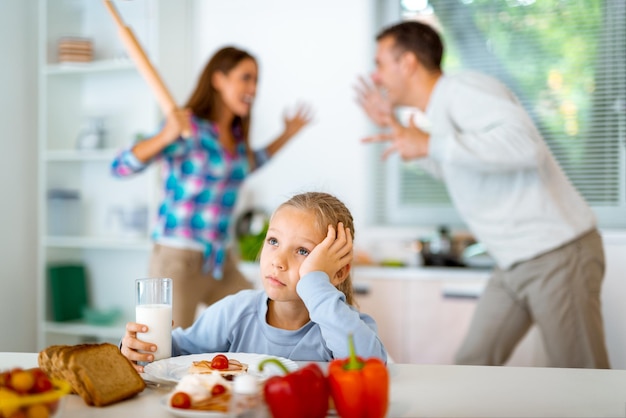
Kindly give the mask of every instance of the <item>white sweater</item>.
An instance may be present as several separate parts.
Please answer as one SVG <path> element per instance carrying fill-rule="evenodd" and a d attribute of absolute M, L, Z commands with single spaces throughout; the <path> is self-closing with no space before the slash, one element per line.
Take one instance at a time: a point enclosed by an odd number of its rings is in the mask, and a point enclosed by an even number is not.
<path fill-rule="evenodd" d="M 526 260 L 556 248 L 595 228 L 595 215 L 566 177 L 528 115 L 514 95 L 499 81 L 481 74 L 465 72 L 454 75 L 445 75 L 437 82 L 426 111 L 431 133 L 428 158 L 420 160 L 422 166 L 435 176 L 443 180 L 458 211 L 475 236 L 486 246 L 500 268 L 505 269 L 520 261 Z"/>

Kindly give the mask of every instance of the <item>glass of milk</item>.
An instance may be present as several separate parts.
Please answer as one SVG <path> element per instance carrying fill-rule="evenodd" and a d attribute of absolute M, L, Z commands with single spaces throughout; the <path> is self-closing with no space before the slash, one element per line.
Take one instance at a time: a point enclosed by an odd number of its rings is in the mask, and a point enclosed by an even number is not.
<path fill-rule="evenodd" d="M 171 357 L 172 307 L 172 279 L 168 278 L 142 278 L 136 280 L 136 322 L 147 326 L 149 330 L 145 333 L 137 333 L 137 338 L 143 341 L 152 343 L 156 345 L 158 349 L 154 353 L 154 359 L 158 360 Z"/>

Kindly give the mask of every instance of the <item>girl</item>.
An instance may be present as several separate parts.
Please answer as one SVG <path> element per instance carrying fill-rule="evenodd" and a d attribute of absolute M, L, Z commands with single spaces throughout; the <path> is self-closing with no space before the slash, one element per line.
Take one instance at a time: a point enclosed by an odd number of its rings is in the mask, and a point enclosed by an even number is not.
<path fill-rule="evenodd" d="M 335 197 L 326 193 L 312 192 L 297 195 L 281 205 L 273 214 L 260 256 L 263 290 L 245 290 L 225 298 L 206 309 L 191 327 L 186 329 L 178 328 L 172 332 L 172 356 L 217 352 L 247 352 L 273 355 L 301 361 L 325 361 L 348 357 L 347 335 L 353 333 L 357 353 L 363 357 L 378 357 L 386 361 L 387 353 L 377 334 L 376 324 L 372 318 L 353 307 L 352 283 L 350 273 L 353 254 L 353 219 L 345 205 Z M 145 325 L 131 322 L 127 324 L 121 348 L 124 355 L 133 362 L 154 360 L 151 352 L 156 350 L 154 344 L 136 339 L 136 333 L 148 331 Z M 139 372 L 143 372 L 143 367 L 135 365 Z M 144 355 L 136 350 L 149 352 Z"/>
<path fill-rule="evenodd" d="M 162 161 L 164 168 L 163 184 L 164 196 L 152 236 L 155 243 L 149 269 L 150 277 L 171 277 L 173 281 L 173 318 L 176 326 L 186 327 L 192 324 L 198 303 L 211 304 L 224 296 L 252 286 L 237 269 L 235 262 L 227 248 L 230 225 L 239 190 L 247 174 L 261 166 L 310 121 L 310 115 L 307 109 L 300 107 L 293 117 L 285 117 L 284 133 L 263 150 L 252 152 L 249 143 L 250 112 L 256 92 L 258 70 L 256 60 L 247 52 L 231 47 L 227 47 L 218 51 L 207 64 L 185 109 L 178 110 L 169 115 L 163 128 L 158 134 L 125 150 L 117 156 L 112 165 L 113 175 L 125 176 L 139 172 L 156 160 Z M 183 132 L 191 132 L 189 137 L 181 137 Z"/>

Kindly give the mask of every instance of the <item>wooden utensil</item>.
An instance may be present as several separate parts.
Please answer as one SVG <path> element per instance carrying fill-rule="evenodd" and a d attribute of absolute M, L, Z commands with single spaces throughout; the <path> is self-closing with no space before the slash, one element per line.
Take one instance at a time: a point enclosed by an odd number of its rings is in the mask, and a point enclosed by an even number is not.
<path fill-rule="evenodd" d="M 171 94 L 156 69 L 152 64 L 136 38 L 133 32 L 123 21 L 120 15 L 111 0 L 104 0 L 104 3 L 114 20 L 117 27 L 119 35 L 128 53 L 141 75 L 146 81 L 155 95 L 162 111 L 167 116 L 178 107 Z M 186 128 L 183 132 L 183 137 L 188 137 L 189 133 Z"/>

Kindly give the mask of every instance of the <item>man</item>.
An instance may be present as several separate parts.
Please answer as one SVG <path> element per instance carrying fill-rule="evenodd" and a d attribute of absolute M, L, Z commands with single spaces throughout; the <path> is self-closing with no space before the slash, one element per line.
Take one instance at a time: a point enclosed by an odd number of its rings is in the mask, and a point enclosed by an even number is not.
<path fill-rule="evenodd" d="M 403 160 L 416 160 L 433 175 L 445 182 L 450 196 L 463 220 L 496 260 L 497 265 L 479 302 L 468 333 L 457 355 L 456 362 L 460 364 L 500 365 L 505 363 L 515 347 L 534 322 L 542 335 L 550 366 L 561 367 L 610 368 L 605 346 L 600 300 L 600 291 L 604 273 L 604 254 L 594 215 L 559 167 L 532 121 L 514 95 L 497 80 L 477 73 L 444 74 L 440 66 L 444 48 L 439 35 L 428 25 L 412 21 L 398 24 L 385 29 L 377 36 L 376 69 L 371 83 L 362 79 L 357 89 L 360 105 L 377 125 L 391 128 L 389 132 L 367 138 L 365 142 L 389 141 L 390 145 L 382 157 L 397 152 Z M 418 128 L 412 120 L 404 127 L 393 117 L 391 109 L 396 106 L 410 106 L 425 112 L 429 128 Z"/>

